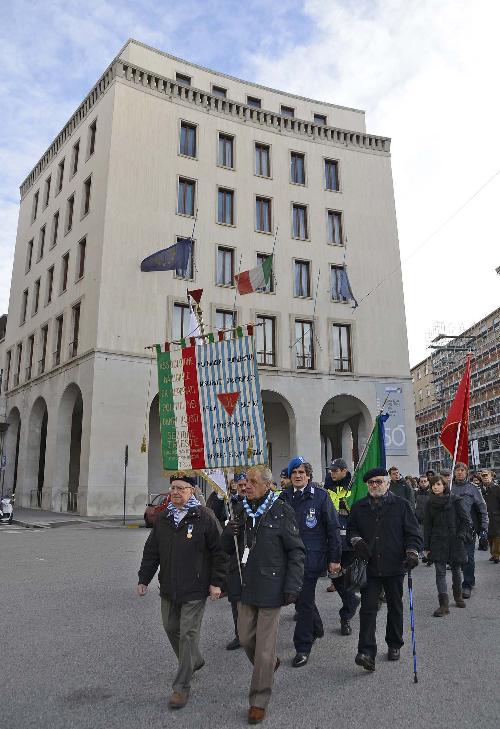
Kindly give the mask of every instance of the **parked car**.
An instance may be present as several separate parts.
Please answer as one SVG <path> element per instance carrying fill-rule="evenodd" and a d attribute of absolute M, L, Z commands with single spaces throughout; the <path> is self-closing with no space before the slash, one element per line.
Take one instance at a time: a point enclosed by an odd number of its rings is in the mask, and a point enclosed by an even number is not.
<path fill-rule="evenodd" d="M 149 528 L 153 526 L 158 514 L 166 509 L 170 501 L 170 493 L 161 493 L 154 496 L 150 502 L 146 506 L 144 516 L 145 526 Z"/>

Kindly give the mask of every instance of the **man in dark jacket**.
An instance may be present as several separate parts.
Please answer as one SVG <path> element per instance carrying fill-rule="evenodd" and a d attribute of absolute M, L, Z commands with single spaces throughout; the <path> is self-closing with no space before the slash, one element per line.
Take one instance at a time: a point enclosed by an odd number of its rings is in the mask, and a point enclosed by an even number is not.
<path fill-rule="evenodd" d="M 411 507 L 415 510 L 415 494 L 413 489 L 405 480 L 401 475 L 398 468 L 395 466 L 391 466 L 388 471 L 390 479 L 389 489 L 394 495 L 407 500 Z"/>
<path fill-rule="evenodd" d="M 292 485 L 281 492 L 280 498 L 291 506 L 294 510 L 301 537 L 306 549 L 306 555 L 303 585 L 297 603 L 297 620 L 294 635 L 294 644 L 296 653 L 291 666 L 300 667 L 307 663 L 314 640 L 323 636 L 324 630 L 320 615 L 315 602 L 315 591 L 318 578 L 328 569 L 332 575 L 340 571 L 341 546 L 340 527 L 336 511 L 326 491 L 311 483 L 312 471 L 310 466 L 300 455 L 289 461 L 288 470 Z"/>
<path fill-rule="evenodd" d="M 418 556 L 422 548 L 421 532 L 413 510 L 407 501 L 390 493 L 386 470 L 377 468 L 365 473 L 363 479 L 368 485 L 369 495 L 353 504 L 348 520 L 347 537 L 353 546 L 355 555 L 367 562 L 367 584 L 361 591 L 360 628 L 356 664 L 370 671 L 374 671 L 377 648 L 375 633 L 378 601 L 382 586 L 385 591 L 387 607 L 386 642 L 388 646 L 388 659 L 395 662 L 400 656 L 400 649 L 403 644 L 403 584 L 405 572 L 418 566 Z"/>
<path fill-rule="evenodd" d="M 271 490 L 272 472 L 265 466 L 254 466 L 247 470 L 246 496 L 241 503 L 235 506 L 234 517 L 226 526 L 222 535 L 222 545 L 225 551 L 231 555 L 228 586 L 230 601 L 238 600 L 238 631 L 241 644 L 254 667 L 250 686 L 248 719 L 250 724 L 257 724 L 263 720 L 271 695 L 275 670 L 280 665 L 276 655 L 276 645 L 280 611 L 282 606 L 296 602 L 302 583 L 305 551 L 297 526 L 293 510 Z"/>
<path fill-rule="evenodd" d="M 421 526 L 423 524 L 426 505 L 428 501 L 430 493 L 429 480 L 426 475 L 419 476 L 419 486 L 418 490 L 416 494 L 416 506 L 415 513 L 418 521 Z"/>
<path fill-rule="evenodd" d="M 168 507 L 156 520 L 145 545 L 139 573 L 138 594 L 143 597 L 159 566 L 162 623 L 178 660 L 178 669 L 173 682 L 173 691 L 168 704 L 173 709 L 179 709 L 186 705 L 189 696 L 192 673 L 205 665 L 199 650 L 200 629 L 207 597 L 219 599 L 227 571 L 227 559 L 220 542 L 220 530 L 212 511 L 201 505 L 194 495 L 195 479 L 182 473 L 171 476 L 170 483 L 171 500 Z"/>
<path fill-rule="evenodd" d="M 494 482 L 494 472 L 488 469 L 481 469 L 479 474 L 485 491 L 485 500 L 487 507 L 489 520 L 488 533 L 488 539 L 490 550 L 490 561 L 499 564 L 500 560 L 500 486 Z"/>

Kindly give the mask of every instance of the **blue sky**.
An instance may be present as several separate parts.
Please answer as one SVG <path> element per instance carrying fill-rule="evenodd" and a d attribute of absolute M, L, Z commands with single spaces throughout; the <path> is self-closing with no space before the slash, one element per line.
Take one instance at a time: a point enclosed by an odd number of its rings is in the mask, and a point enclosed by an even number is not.
<path fill-rule="evenodd" d="M 500 192 L 500 174 L 466 208 L 413 255 L 415 249 L 500 168 L 500 152 L 496 143 L 500 105 L 497 76 L 500 54 L 496 33 L 500 20 L 500 4 L 495 0 L 296 0 L 273 3 L 262 0 L 134 0 L 86 0 L 33 2 L 18 0 L 3 5 L 0 32 L 0 297 L 0 313 L 7 311 L 19 199 L 19 185 L 125 41 L 132 37 L 196 63 L 277 88 L 366 110 L 368 131 L 393 137 L 392 156 L 412 365 L 426 355 L 426 343 L 437 320 L 452 330 L 469 325 L 496 307 L 500 299 L 500 278 L 493 271 L 500 263 L 499 227 L 496 214 Z"/>

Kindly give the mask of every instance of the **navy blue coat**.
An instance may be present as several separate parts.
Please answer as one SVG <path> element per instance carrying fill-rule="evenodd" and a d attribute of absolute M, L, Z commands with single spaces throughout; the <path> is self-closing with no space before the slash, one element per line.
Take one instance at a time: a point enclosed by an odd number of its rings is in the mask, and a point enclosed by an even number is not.
<path fill-rule="evenodd" d="M 326 571 L 328 562 L 341 563 L 341 547 L 340 526 L 337 513 L 326 490 L 310 483 L 305 488 L 302 498 L 294 504 L 293 498 L 294 490 L 293 485 L 282 491 L 279 497 L 294 509 L 300 535 L 306 549 L 306 556 L 304 570 L 304 574 L 310 576 L 320 576 Z"/>

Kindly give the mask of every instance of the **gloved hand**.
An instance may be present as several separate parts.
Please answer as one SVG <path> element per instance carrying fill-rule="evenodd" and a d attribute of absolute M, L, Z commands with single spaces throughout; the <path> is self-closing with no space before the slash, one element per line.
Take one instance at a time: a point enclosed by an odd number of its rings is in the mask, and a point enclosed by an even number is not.
<path fill-rule="evenodd" d="M 407 569 L 411 570 L 418 566 L 419 562 L 418 553 L 412 550 L 406 550 L 406 559 L 404 563 Z"/>
<path fill-rule="evenodd" d="M 355 556 L 367 562 L 369 561 L 370 555 L 370 551 L 367 543 L 363 539 L 359 539 L 354 543 L 353 548 Z"/>
<path fill-rule="evenodd" d="M 239 535 L 239 531 L 241 526 L 239 520 L 235 519 L 228 521 L 226 527 L 233 535 L 237 537 Z"/>
<path fill-rule="evenodd" d="M 284 603 L 282 604 L 286 605 L 295 604 L 297 601 L 298 597 L 297 593 L 284 593 Z"/>

